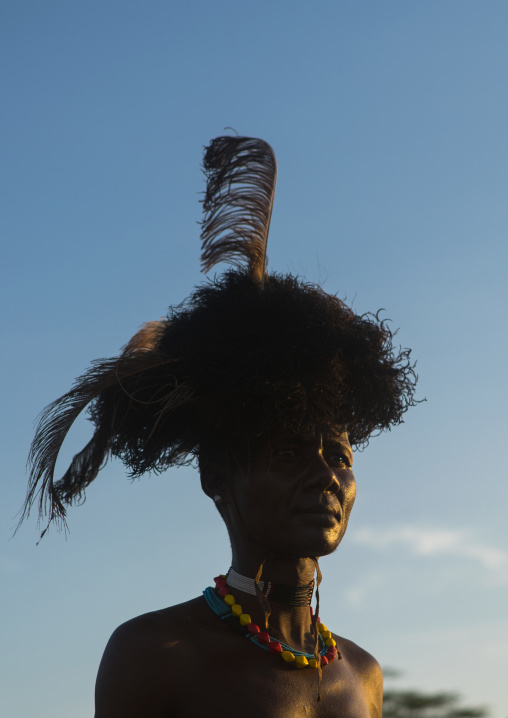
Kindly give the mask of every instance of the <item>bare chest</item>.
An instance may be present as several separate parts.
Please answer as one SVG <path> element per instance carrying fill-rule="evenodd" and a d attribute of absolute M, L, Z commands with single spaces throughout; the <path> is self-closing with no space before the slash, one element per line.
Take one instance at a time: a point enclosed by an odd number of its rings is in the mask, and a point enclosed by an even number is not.
<path fill-rule="evenodd" d="M 232 655 L 205 653 L 206 659 L 198 660 L 186 678 L 184 672 L 177 688 L 178 695 L 172 694 L 171 703 L 174 708 L 166 715 L 181 718 L 196 718 L 205 715 L 241 715 L 246 718 L 370 718 L 369 708 L 360 682 L 342 662 L 337 661 L 324 668 L 320 692 L 322 696 L 318 702 L 318 673 L 311 669 L 299 670 L 248 644 Z"/>

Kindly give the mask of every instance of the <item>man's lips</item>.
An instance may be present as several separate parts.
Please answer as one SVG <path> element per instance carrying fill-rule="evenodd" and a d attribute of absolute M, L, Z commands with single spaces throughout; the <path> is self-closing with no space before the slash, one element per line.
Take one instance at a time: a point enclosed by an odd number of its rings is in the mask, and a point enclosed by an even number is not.
<path fill-rule="evenodd" d="M 296 513 L 310 517 L 315 517 L 315 520 L 322 518 L 325 523 L 332 523 L 335 521 L 340 521 L 342 513 L 340 504 L 338 503 L 315 504 L 305 507 L 300 507 Z"/>

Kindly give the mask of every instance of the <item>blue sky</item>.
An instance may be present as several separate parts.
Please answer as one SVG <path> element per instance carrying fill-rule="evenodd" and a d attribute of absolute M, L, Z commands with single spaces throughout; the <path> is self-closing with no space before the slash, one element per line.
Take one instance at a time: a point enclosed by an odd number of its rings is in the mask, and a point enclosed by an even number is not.
<path fill-rule="evenodd" d="M 371 651 L 383 665 L 404 671 L 397 683 L 427 690 L 457 690 L 471 703 L 491 705 L 493 718 L 506 718 L 505 668 L 508 645 L 508 580 L 506 422 L 508 167 L 507 43 L 508 5 L 502 1 L 270 2 L 44 2 L 5 0 L 0 6 L 0 66 L 3 101 L 0 170 L 1 193 L 3 370 L 0 596 L 6 622 L 2 639 L 2 715 L 47 718 L 91 716 L 95 673 L 108 636 L 119 623 L 135 615 L 191 598 L 230 564 L 227 538 L 212 504 L 201 493 L 196 472 L 191 467 L 130 483 L 120 462 L 111 462 L 90 488 L 85 505 L 69 510 L 69 536 L 50 531 L 38 547 L 35 515 L 10 539 L 26 486 L 25 463 L 37 412 L 67 389 L 93 358 L 113 356 L 144 321 L 160 317 L 203 279 L 198 269 L 202 146 L 226 127 L 270 141 L 278 156 L 279 178 L 268 253 L 271 270 L 298 273 L 347 299 L 359 313 L 384 308 L 403 346 L 411 346 L 418 363 L 420 405 L 407 414 L 405 425 L 375 439 L 355 460 L 359 491 L 348 534 L 336 555 L 323 560 L 322 614 L 328 625 Z M 62 451 L 60 471 L 91 433 L 85 418 L 76 425 Z"/>

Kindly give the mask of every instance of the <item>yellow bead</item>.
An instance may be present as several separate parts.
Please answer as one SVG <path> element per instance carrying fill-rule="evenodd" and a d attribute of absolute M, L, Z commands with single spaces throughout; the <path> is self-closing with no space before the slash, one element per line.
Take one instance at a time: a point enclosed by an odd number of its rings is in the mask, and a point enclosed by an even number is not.
<path fill-rule="evenodd" d="M 328 630 L 326 626 L 327 625 L 321 624 L 323 623 L 319 623 L 317 624 L 319 632 L 322 633 Z"/>
<path fill-rule="evenodd" d="M 240 623 L 242 626 L 246 626 L 252 622 L 251 620 L 251 616 L 248 614 L 244 614 L 243 612 L 240 616 Z"/>
<path fill-rule="evenodd" d="M 282 658 L 287 662 L 291 662 L 295 661 L 295 657 L 293 653 L 291 651 L 285 650 L 281 653 Z"/>
<path fill-rule="evenodd" d="M 239 604 L 235 604 L 237 603 L 233 604 L 231 608 L 232 612 L 233 615 L 239 617 L 242 613 L 242 606 Z"/>
<path fill-rule="evenodd" d="M 324 631 L 321 633 L 322 639 L 326 641 L 329 638 L 331 638 L 331 632 L 327 630 L 328 631 Z"/>
<path fill-rule="evenodd" d="M 331 638 L 327 638 L 325 642 L 326 646 L 331 647 L 336 646 L 336 642 L 333 638 L 329 637 Z"/>
<path fill-rule="evenodd" d="M 311 659 L 309 659 L 308 662 L 310 668 L 317 668 L 318 666 L 318 662 L 315 657 Z"/>
<path fill-rule="evenodd" d="M 306 657 L 304 656 L 297 656 L 295 660 L 295 664 L 296 664 L 298 668 L 304 668 L 308 666 L 308 661 Z"/>
<path fill-rule="evenodd" d="M 224 599 L 225 603 L 231 606 L 236 603 L 234 596 L 232 594 L 228 594 L 224 596 Z"/>

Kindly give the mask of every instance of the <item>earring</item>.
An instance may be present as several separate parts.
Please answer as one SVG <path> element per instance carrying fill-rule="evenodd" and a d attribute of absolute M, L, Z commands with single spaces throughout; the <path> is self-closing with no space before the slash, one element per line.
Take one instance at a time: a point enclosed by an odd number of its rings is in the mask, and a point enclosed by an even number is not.
<path fill-rule="evenodd" d="M 213 496 L 213 500 L 215 503 L 217 505 L 221 503 L 222 503 L 222 497 L 218 494 L 217 494 Z"/>

